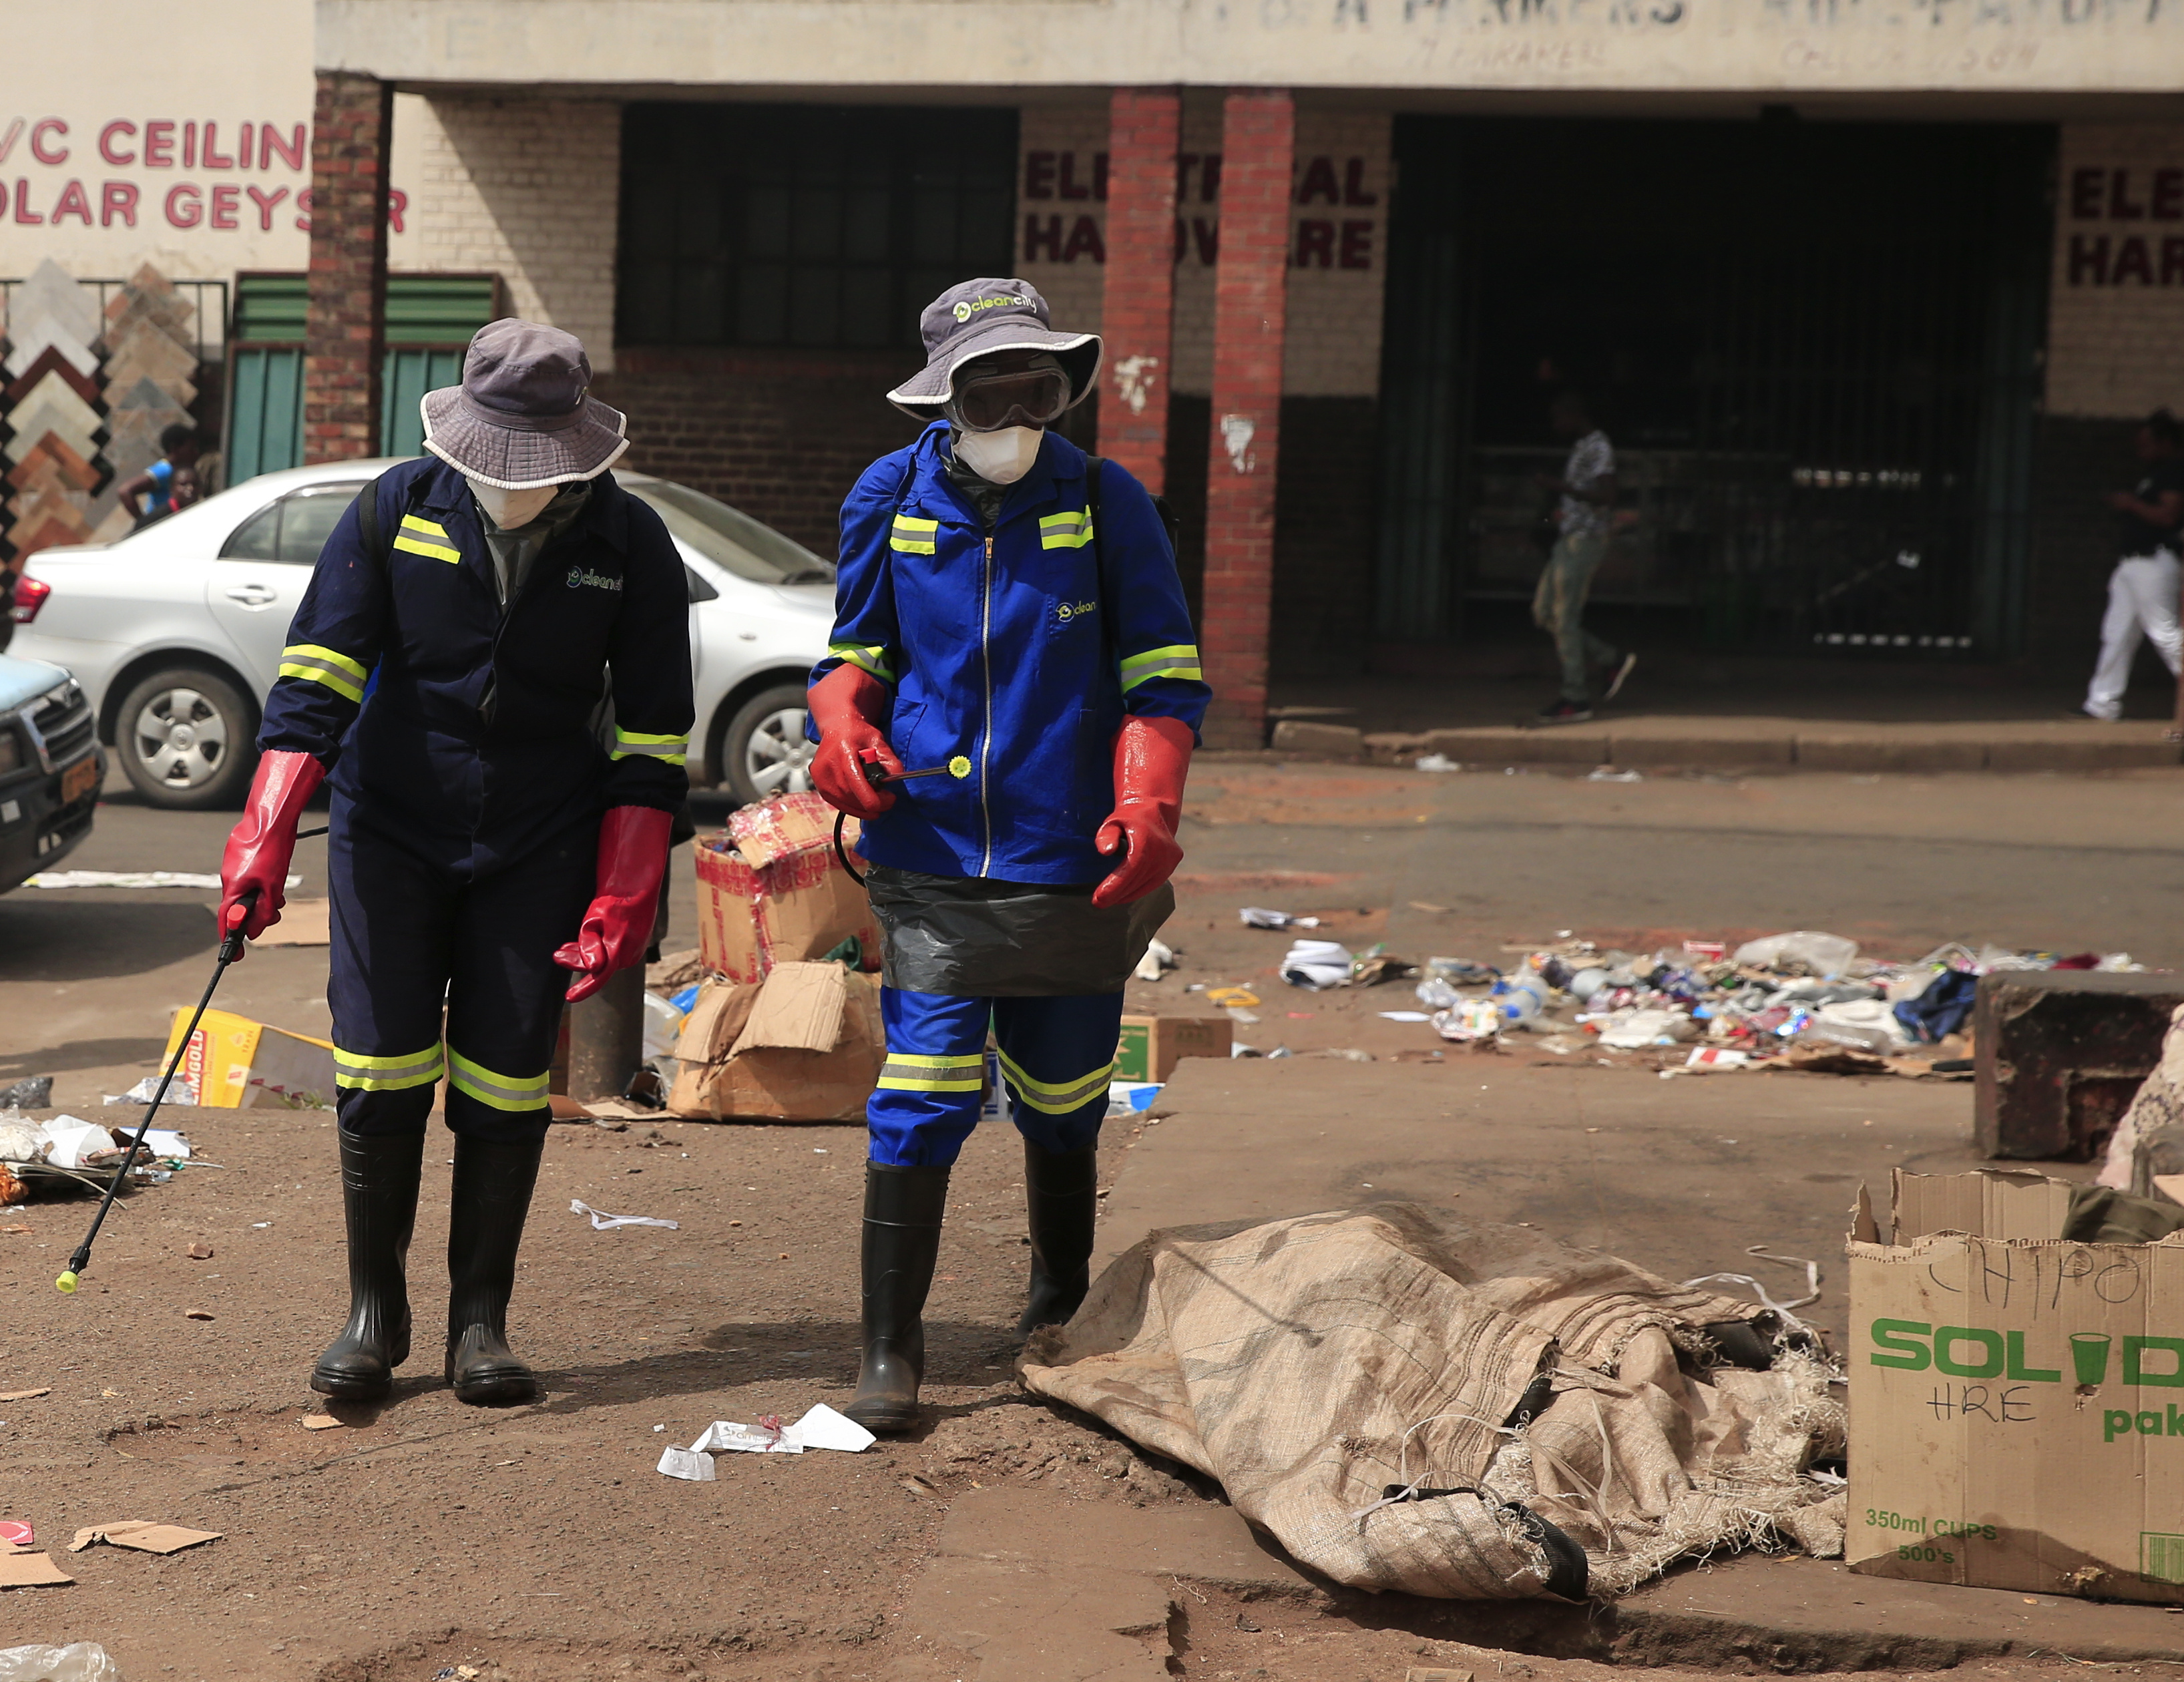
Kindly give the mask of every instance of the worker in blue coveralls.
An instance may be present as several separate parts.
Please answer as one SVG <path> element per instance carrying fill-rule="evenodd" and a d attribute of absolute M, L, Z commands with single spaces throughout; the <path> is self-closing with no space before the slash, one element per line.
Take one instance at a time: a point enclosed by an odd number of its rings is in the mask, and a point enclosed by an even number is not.
<path fill-rule="evenodd" d="M 410 1347 L 405 1260 L 415 1216 L 428 1114 L 444 1072 L 447 1124 L 454 1134 L 445 1378 L 465 1403 L 532 1400 L 537 1379 L 507 1345 L 506 1319 L 519 1245 L 549 1121 L 549 1076 L 563 1007 L 641 959 L 650 939 L 694 715 L 685 571 L 659 516 L 618 487 L 607 470 L 627 448 L 624 416 L 588 396 L 591 367 L 578 340 L 554 328 L 504 319 L 481 329 L 467 348 L 461 385 L 423 398 L 426 457 L 387 470 L 339 520 L 304 594 L 265 711 L 255 783 L 222 861 L 221 926 L 254 938 L 277 919 L 299 816 L 330 771 L 331 1004 L 352 1312 L 309 1381 L 319 1392 L 354 1400 L 384 1396 Z M 599 739 L 611 705 L 611 749 Z"/>
<path fill-rule="evenodd" d="M 973 280 L 943 293 L 921 317 L 928 365 L 888 398 L 928 426 L 916 442 L 867 469 L 843 506 L 835 630 L 810 687 L 814 782 L 833 805 L 861 819 L 872 901 L 883 935 L 883 1014 L 889 1054 L 867 1111 L 870 1141 L 861 1248 L 863 1352 L 851 1417 L 878 1432 L 915 1424 L 923 1366 L 922 1312 L 935 1264 L 950 1169 L 977 1119 L 989 1030 L 1023 1138 L 1033 1266 L 1020 1335 L 1070 1318 L 1086 1295 L 1096 1205 L 1096 1144 L 1112 1075 L 1125 981 L 1171 910 L 1181 792 L 1209 697 L 1162 513 L 1138 480 L 1046 429 L 1093 390 L 1101 354 L 1096 335 L 1055 331 L 1040 294 L 1015 278 Z"/>

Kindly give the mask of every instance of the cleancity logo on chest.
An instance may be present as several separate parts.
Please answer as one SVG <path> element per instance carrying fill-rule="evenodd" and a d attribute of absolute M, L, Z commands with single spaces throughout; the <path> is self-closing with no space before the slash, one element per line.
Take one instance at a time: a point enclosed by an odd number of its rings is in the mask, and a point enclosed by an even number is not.
<path fill-rule="evenodd" d="M 1057 621 L 1066 625 L 1097 611 L 1097 601 L 1082 601 L 1072 603 L 1067 600 L 1056 603 L 1055 611 Z"/>
<path fill-rule="evenodd" d="M 589 571 L 579 565 L 570 568 L 565 580 L 567 588 L 575 589 L 586 586 L 618 593 L 623 589 L 623 580 Z"/>

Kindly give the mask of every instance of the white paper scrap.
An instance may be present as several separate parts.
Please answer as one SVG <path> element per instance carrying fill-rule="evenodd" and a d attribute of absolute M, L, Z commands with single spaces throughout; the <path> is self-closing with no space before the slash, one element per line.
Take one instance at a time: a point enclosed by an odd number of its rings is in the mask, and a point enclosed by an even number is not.
<path fill-rule="evenodd" d="M 635 1215 L 614 1215 L 598 1211 L 579 1200 L 571 1200 L 571 1211 L 588 1216 L 593 1230 L 609 1231 L 631 1226 L 658 1228 L 679 1231 L 679 1223 L 675 1220 Z"/>
<path fill-rule="evenodd" d="M 728 1451 L 800 1454 L 811 1448 L 861 1453 L 877 1440 L 872 1432 L 825 1404 L 816 1404 L 793 1424 L 783 1427 L 777 1434 L 762 1427 L 727 1421 L 714 1421 L 692 1445 L 691 1451 L 724 1452 Z"/>
<path fill-rule="evenodd" d="M 877 1440 L 873 1433 L 825 1404 L 816 1404 L 787 1431 L 806 1447 L 860 1453 Z"/>
<path fill-rule="evenodd" d="M 23 885 L 41 889 L 106 888 L 218 890 L 223 885 L 218 874 L 165 872 L 109 872 L 74 870 L 41 872 L 26 878 Z M 302 885 L 303 877 L 292 874 L 287 877 L 284 887 L 291 888 Z"/>
<path fill-rule="evenodd" d="M 1389 1011 L 1378 1013 L 1384 1019 L 1400 1022 L 1424 1022 L 1432 1020 L 1428 1013 L 1412 1011 Z"/>
<path fill-rule="evenodd" d="M 717 1481 L 716 1466 L 710 1455 L 695 1448 L 688 1449 L 671 1445 L 664 1449 L 656 1469 L 664 1475 L 694 1481 Z"/>
<path fill-rule="evenodd" d="M 777 1434 L 760 1428 L 736 1422 L 717 1421 L 710 1425 L 692 1446 L 692 1451 L 724 1452 L 727 1451 L 801 1454 L 805 1446 L 786 1428 Z"/>

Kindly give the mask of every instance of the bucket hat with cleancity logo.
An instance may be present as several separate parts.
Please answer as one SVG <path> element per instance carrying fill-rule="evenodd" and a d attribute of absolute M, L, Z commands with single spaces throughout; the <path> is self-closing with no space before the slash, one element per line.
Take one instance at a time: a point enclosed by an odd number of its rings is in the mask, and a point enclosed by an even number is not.
<path fill-rule="evenodd" d="M 1061 332 L 1051 329 L 1047 303 L 1036 289 L 1020 278 L 979 278 L 952 287 L 925 308 L 921 316 L 921 331 L 928 361 L 922 370 L 888 393 L 889 401 L 920 420 L 932 420 L 950 399 L 956 370 L 972 359 L 1001 351 L 1023 349 L 1050 353 L 1061 363 L 1070 381 L 1072 406 L 1092 391 L 1101 359 L 1101 342 L 1098 334 Z"/>

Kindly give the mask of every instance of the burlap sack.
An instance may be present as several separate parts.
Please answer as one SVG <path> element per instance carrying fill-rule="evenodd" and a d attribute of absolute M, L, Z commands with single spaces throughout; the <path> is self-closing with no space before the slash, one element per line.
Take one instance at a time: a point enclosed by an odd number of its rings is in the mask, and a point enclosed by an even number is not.
<path fill-rule="evenodd" d="M 1236 1223 L 1153 1233 L 1107 1268 L 1074 1321 L 1034 1336 L 1019 1369 L 1029 1389 L 1094 1413 L 1142 1445 L 1219 1479 L 1234 1506 L 1304 1564 L 1350 1586 L 1463 1599 L 1521 1598 L 1546 1592 L 1558 1557 L 1541 1543 L 1537 1515 L 1583 1547 L 1595 1590 L 1619 1592 L 1682 1553 L 1747 1540 L 1830 1492 L 1802 1474 L 1814 1446 L 1840 1440 L 1840 1407 L 1829 1401 L 1825 1369 L 1808 1359 L 1797 1373 L 1687 1375 L 1701 1325 L 1753 1317 L 1752 1304 L 1674 1284 L 1610 1256 L 1568 1248 L 1530 1228 L 1465 1223 L 1414 1205 L 1392 1204 L 1257 1224 Z"/>

